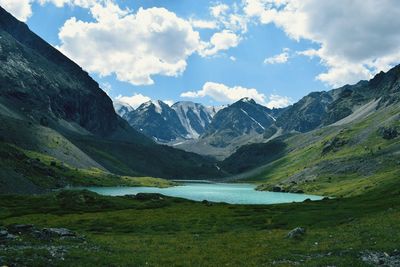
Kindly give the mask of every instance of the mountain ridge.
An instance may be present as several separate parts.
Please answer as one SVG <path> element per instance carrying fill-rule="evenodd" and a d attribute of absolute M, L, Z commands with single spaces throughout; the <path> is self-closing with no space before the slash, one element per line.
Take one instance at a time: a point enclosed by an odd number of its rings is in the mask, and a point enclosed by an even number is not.
<path fill-rule="evenodd" d="M 191 178 L 218 177 L 222 174 L 216 169 L 212 160 L 195 154 L 186 152 L 169 147 L 161 146 L 134 129 L 114 111 L 113 103 L 108 96 L 91 77 L 76 64 L 35 34 L 24 24 L 13 17 L 4 9 L 0 8 L 0 116 L 2 122 L 0 126 L 0 143 L 11 144 L 31 155 L 37 153 L 60 160 L 71 168 L 96 169 L 120 175 L 153 176 L 168 178 Z M 29 172 L 24 172 L 24 165 L 13 168 L 9 166 L 2 166 L 2 176 L 11 182 L 16 177 L 27 180 L 34 179 Z M 42 183 L 46 176 L 37 178 Z M 5 152 L 1 157 L 7 157 Z"/>

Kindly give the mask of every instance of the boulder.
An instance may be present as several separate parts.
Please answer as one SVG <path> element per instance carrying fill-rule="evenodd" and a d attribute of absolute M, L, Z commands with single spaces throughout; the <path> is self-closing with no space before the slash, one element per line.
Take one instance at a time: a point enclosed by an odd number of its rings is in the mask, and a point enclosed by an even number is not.
<path fill-rule="evenodd" d="M 296 227 L 296 228 L 292 230 L 287 234 L 287 238 L 292 239 L 296 239 L 301 237 L 304 236 L 304 235 L 306 231 L 304 228 L 300 227 Z"/>
<path fill-rule="evenodd" d="M 378 131 L 379 133 L 384 139 L 389 140 L 393 139 L 399 136 L 399 133 L 396 127 L 380 127 Z"/>
<path fill-rule="evenodd" d="M 273 192 L 282 192 L 282 188 L 279 186 L 273 186 L 272 189 Z"/>
<path fill-rule="evenodd" d="M 8 231 L 4 230 L 0 230 L 0 243 L 2 243 L 16 239 L 16 235 L 15 237 L 14 235 L 9 233 Z"/>
<path fill-rule="evenodd" d="M 135 199 L 140 200 L 161 200 L 165 197 L 161 194 L 157 193 L 138 193 L 135 195 Z"/>
<path fill-rule="evenodd" d="M 42 233 L 50 237 L 76 237 L 76 233 L 68 229 L 64 228 L 44 228 L 42 231 Z"/>
<path fill-rule="evenodd" d="M 203 204 L 207 206 L 212 206 L 212 203 L 207 200 L 203 200 L 202 203 Z"/>

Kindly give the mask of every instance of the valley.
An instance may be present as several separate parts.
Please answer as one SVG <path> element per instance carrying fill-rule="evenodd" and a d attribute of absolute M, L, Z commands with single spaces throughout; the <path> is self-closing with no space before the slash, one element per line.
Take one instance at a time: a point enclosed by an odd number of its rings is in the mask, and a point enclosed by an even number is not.
<path fill-rule="evenodd" d="M 242 97 L 225 106 L 215 106 L 186 101 L 169 102 L 158 100 L 146 100 L 135 108 L 117 98 L 112 99 L 85 70 L 29 29 L 27 25 L 0 7 L 0 265 L 9 266 L 380 266 L 400 266 L 400 64 L 363 81 L 330 90 L 313 92 L 286 107 L 270 108 L 250 97 Z"/>

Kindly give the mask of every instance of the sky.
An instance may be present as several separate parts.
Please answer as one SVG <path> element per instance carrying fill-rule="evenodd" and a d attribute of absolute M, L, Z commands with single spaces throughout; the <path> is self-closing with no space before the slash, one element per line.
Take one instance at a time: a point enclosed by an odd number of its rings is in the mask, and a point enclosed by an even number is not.
<path fill-rule="evenodd" d="M 371 78 L 378 72 L 387 70 L 400 63 L 400 5 L 398 0 L 227 0 L 220 1 L 210 0 L 0 0 L 0 5 L 29 26 L 32 30 L 81 66 L 93 77 L 112 99 L 128 103 L 134 107 L 149 100 L 162 100 L 169 104 L 178 101 L 187 100 L 202 103 L 208 106 L 229 104 L 245 97 L 250 97 L 259 103 L 271 108 L 290 105 L 312 91 L 323 91 Z"/>

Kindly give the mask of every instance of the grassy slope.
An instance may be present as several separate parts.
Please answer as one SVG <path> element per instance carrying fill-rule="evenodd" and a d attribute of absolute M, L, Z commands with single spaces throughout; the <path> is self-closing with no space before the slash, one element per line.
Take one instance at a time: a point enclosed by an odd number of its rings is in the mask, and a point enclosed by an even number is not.
<path fill-rule="evenodd" d="M 304 134 L 296 135 L 287 139 L 288 148 L 285 156 L 262 167 L 255 171 L 241 177 L 243 180 L 258 183 L 261 190 L 270 189 L 275 185 L 279 185 L 288 190 L 302 190 L 309 193 L 333 196 L 349 196 L 361 194 L 370 191 L 376 186 L 398 180 L 397 174 L 400 167 L 400 137 L 388 141 L 379 134 L 379 128 L 387 126 L 400 126 L 399 114 L 400 108 L 396 107 L 391 107 L 375 113 L 362 120 L 341 126 L 330 126 Z M 345 141 L 343 145 L 336 146 L 324 153 L 324 146 L 336 138 Z"/>
<path fill-rule="evenodd" d="M 368 250 L 375 251 L 390 252 L 397 248 L 400 241 L 400 194 L 398 182 L 380 186 L 369 194 L 356 197 L 295 204 L 242 206 L 238 205 L 216 204 L 211 206 L 178 199 L 166 198 L 159 200 L 137 200 L 121 197 L 105 197 L 87 192 L 64 192 L 56 194 L 39 196 L 0 196 L 0 224 L 6 225 L 14 223 L 33 223 L 41 227 L 67 227 L 87 236 L 88 243 L 79 248 L 71 246 L 63 261 L 58 259 L 52 263 L 56 265 L 103 266 L 226 266 L 270 266 L 275 261 L 277 266 L 293 266 L 297 264 L 308 266 L 364 266 L 359 254 Z M 44 264 L 47 253 L 39 249 L 20 249 L 16 251 L 0 251 L 4 263 L 24 262 L 35 257 L 37 265 Z M 307 234 L 301 240 L 289 240 L 285 238 L 286 233 L 298 225 L 307 228 Z M 62 241 L 65 246 L 72 245 L 67 241 Z M 42 263 L 38 255 L 44 256 Z"/>
<path fill-rule="evenodd" d="M 83 168 L 74 168 L 57 159 L 45 154 L 30 150 L 23 149 L 11 144 L 0 142 L 0 155 L 2 159 L 0 162 L 1 174 L 0 192 L 4 193 L 13 192 L 23 185 L 32 183 L 32 188 L 30 192 L 28 188 L 24 193 L 37 193 L 52 189 L 68 186 L 119 186 L 123 185 L 130 186 L 152 186 L 165 187 L 173 185 L 174 183 L 166 180 L 148 177 L 137 177 L 121 176 L 108 173 L 96 168 L 85 169 Z M 15 179 L 15 177 L 20 177 L 20 179 Z"/>

